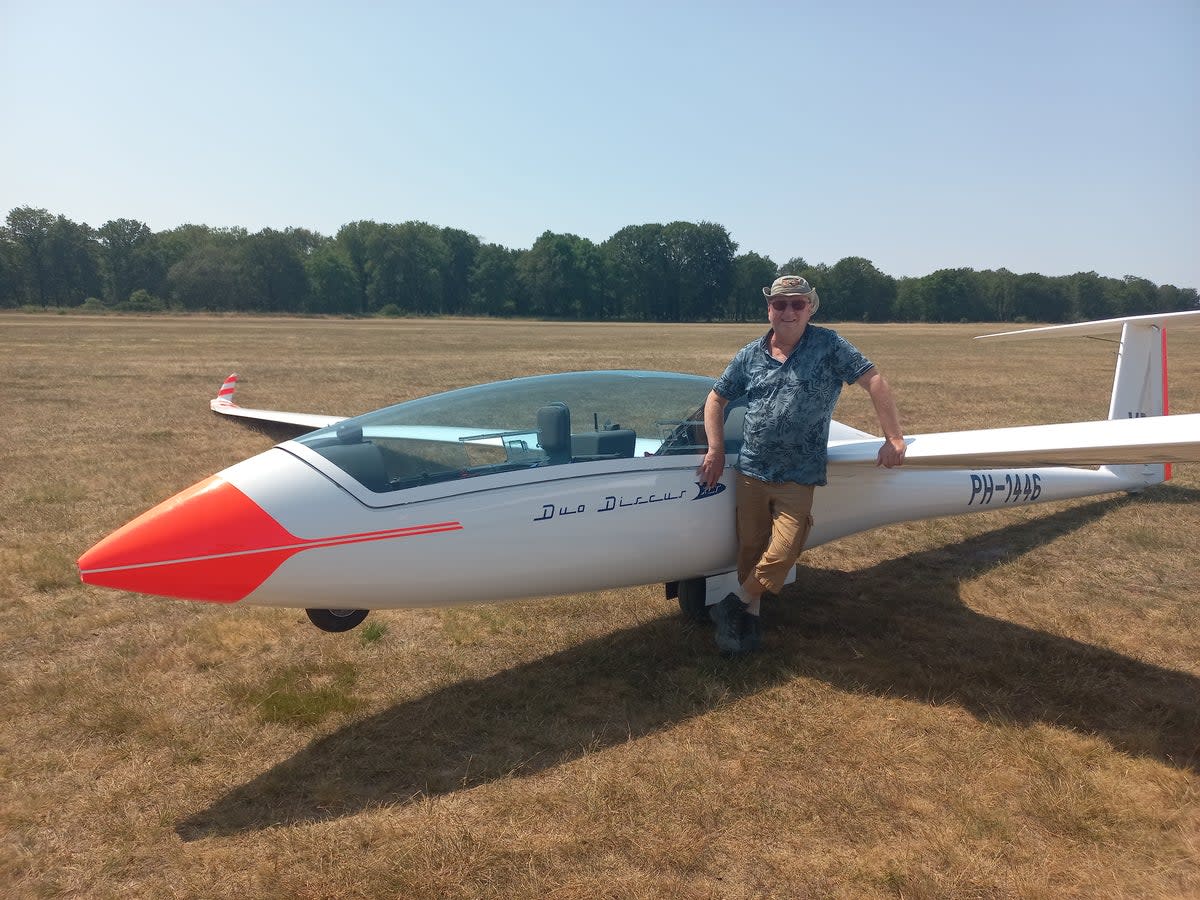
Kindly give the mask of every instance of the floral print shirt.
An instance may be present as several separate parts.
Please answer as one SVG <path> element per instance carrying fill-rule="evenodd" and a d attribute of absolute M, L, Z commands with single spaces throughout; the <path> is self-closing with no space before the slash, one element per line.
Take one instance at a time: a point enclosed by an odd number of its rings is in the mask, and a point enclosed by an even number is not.
<path fill-rule="evenodd" d="M 833 330 L 808 324 L 800 340 L 785 363 L 772 357 L 769 343 L 771 332 L 740 349 L 714 387 L 715 392 L 730 401 L 746 394 L 743 447 L 736 468 L 746 475 L 763 481 L 826 485 L 827 444 L 832 414 L 844 384 L 856 382 L 874 365 L 859 350 Z"/>

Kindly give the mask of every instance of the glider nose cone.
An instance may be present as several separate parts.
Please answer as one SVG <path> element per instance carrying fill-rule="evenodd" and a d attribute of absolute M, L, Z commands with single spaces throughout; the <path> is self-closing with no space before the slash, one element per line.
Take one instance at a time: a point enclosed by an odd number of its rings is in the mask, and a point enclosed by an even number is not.
<path fill-rule="evenodd" d="M 216 475 L 165 501 L 103 539 L 78 560 L 82 580 L 90 584 L 161 596 L 219 602 L 237 602 L 258 587 L 293 551 L 287 548 L 297 540 L 238 488 Z"/>

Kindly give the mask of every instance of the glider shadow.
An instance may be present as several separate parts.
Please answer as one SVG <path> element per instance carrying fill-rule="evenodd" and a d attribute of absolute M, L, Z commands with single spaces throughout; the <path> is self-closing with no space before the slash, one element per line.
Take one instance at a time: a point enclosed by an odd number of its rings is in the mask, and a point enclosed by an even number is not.
<path fill-rule="evenodd" d="M 1200 679 L 1107 650 L 974 612 L 959 599 L 959 583 L 1083 526 L 1128 502 L 1197 502 L 1200 490 L 1152 491 L 1141 499 L 1107 499 L 988 532 L 957 544 L 911 554 L 856 572 L 807 569 L 768 615 L 767 652 L 743 662 L 716 658 L 709 629 L 682 624 L 676 616 L 660 617 L 478 680 L 463 680 L 343 727 L 240 786 L 176 825 L 184 841 L 342 817 L 376 806 L 408 802 L 505 778 L 528 776 L 596 750 L 638 738 L 796 677 L 816 678 L 845 691 L 960 706 L 984 721 L 1045 723 L 1100 737 L 1119 751 L 1200 772 Z"/>

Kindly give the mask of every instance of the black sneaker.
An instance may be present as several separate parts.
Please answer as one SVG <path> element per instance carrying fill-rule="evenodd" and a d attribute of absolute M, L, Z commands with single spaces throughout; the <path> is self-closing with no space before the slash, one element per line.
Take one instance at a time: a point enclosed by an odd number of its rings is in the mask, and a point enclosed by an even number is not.
<path fill-rule="evenodd" d="M 740 655 L 746 652 L 743 640 L 744 622 L 747 617 L 747 607 L 736 594 L 731 592 L 717 604 L 709 608 L 710 616 L 716 625 L 716 642 L 721 655 Z"/>

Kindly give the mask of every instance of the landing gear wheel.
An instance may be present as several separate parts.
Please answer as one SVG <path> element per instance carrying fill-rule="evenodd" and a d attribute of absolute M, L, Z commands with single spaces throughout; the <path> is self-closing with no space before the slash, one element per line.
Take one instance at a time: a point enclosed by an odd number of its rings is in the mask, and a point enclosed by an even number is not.
<path fill-rule="evenodd" d="M 312 624 L 323 631 L 337 633 L 349 631 L 363 622 L 370 610 L 356 609 L 305 609 L 306 613 Z"/>
<path fill-rule="evenodd" d="M 678 582 L 678 601 L 682 615 L 686 620 L 697 623 L 706 623 L 710 621 L 706 604 L 706 578 L 694 578 Z"/>

